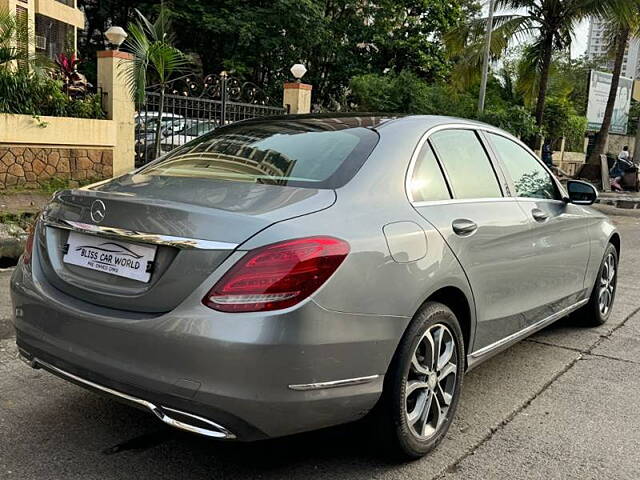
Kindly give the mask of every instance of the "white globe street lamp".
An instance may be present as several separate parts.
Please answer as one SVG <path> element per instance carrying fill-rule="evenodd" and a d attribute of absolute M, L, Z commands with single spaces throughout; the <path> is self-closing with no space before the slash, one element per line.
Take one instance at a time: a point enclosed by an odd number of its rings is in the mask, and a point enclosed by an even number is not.
<path fill-rule="evenodd" d="M 121 27 L 117 26 L 111 26 L 104 34 L 109 43 L 115 47 L 115 50 L 118 50 L 127 37 L 128 35 L 125 30 Z"/>
<path fill-rule="evenodd" d="M 293 75 L 296 79 L 297 82 L 300 82 L 302 77 L 306 74 L 307 70 L 305 66 L 302 64 L 296 64 L 292 66 L 290 70 Z"/>

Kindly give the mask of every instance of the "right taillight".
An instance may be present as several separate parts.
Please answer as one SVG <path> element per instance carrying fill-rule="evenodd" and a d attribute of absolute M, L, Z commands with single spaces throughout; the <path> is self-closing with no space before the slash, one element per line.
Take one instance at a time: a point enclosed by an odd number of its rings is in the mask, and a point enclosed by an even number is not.
<path fill-rule="evenodd" d="M 23 254 L 22 260 L 25 265 L 29 265 L 31 261 L 33 250 L 34 238 L 36 227 L 37 221 L 37 217 L 32 226 L 30 227 Z"/>
<path fill-rule="evenodd" d="M 226 312 L 246 312 L 282 309 L 295 305 L 315 292 L 338 268 L 349 252 L 349 243 L 333 237 L 318 236 L 292 240 L 278 243 L 259 248 L 248 253 L 222 277 L 203 299 L 204 304 L 213 309 Z"/>

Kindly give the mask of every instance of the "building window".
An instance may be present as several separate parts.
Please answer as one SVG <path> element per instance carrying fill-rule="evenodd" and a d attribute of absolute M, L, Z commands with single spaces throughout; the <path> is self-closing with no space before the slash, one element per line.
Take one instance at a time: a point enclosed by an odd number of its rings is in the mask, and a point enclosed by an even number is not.
<path fill-rule="evenodd" d="M 37 48 L 40 52 L 53 59 L 57 55 L 61 53 L 72 54 L 75 49 L 74 30 L 73 26 L 43 15 L 35 14 L 35 32 L 37 37 L 41 37 L 37 41 Z"/>
<path fill-rule="evenodd" d="M 17 35 L 17 48 L 21 53 L 22 59 L 17 61 L 21 67 L 26 67 L 28 53 L 29 37 L 23 34 Z M 27 8 L 20 6 L 16 6 L 16 20 L 21 24 L 28 25 L 28 12 Z"/>

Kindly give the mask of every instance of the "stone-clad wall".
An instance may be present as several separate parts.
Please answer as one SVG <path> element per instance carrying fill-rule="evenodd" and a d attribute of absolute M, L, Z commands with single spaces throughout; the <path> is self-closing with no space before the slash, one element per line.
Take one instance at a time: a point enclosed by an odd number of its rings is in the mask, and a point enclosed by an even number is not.
<path fill-rule="evenodd" d="M 69 179 L 73 182 L 83 182 L 87 180 L 98 180 L 111 177 L 113 173 L 113 150 L 109 148 L 103 149 L 64 148 L 29 146 L 12 146 L 0 144 L 0 190 L 13 187 L 30 188 L 37 188 L 42 184 L 53 178 Z"/>

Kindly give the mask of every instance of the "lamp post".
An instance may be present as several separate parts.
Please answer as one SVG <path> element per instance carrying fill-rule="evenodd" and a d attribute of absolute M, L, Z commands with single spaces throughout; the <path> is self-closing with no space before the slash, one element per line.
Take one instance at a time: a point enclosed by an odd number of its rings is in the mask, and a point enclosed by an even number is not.
<path fill-rule="evenodd" d="M 301 82 L 301 78 L 305 75 L 307 71 L 306 67 L 302 64 L 297 63 L 293 65 L 290 70 L 292 74 L 296 79 L 296 82 L 300 83 Z"/>
<path fill-rule="evenodd" d="M 119 48 L 126 39 L 128 35 L 125 30 L 121 27 L 117 26 L 111 26 L 104 34 L 109 44 L 113 46 L 115 50 L 119 50 Z"/>

